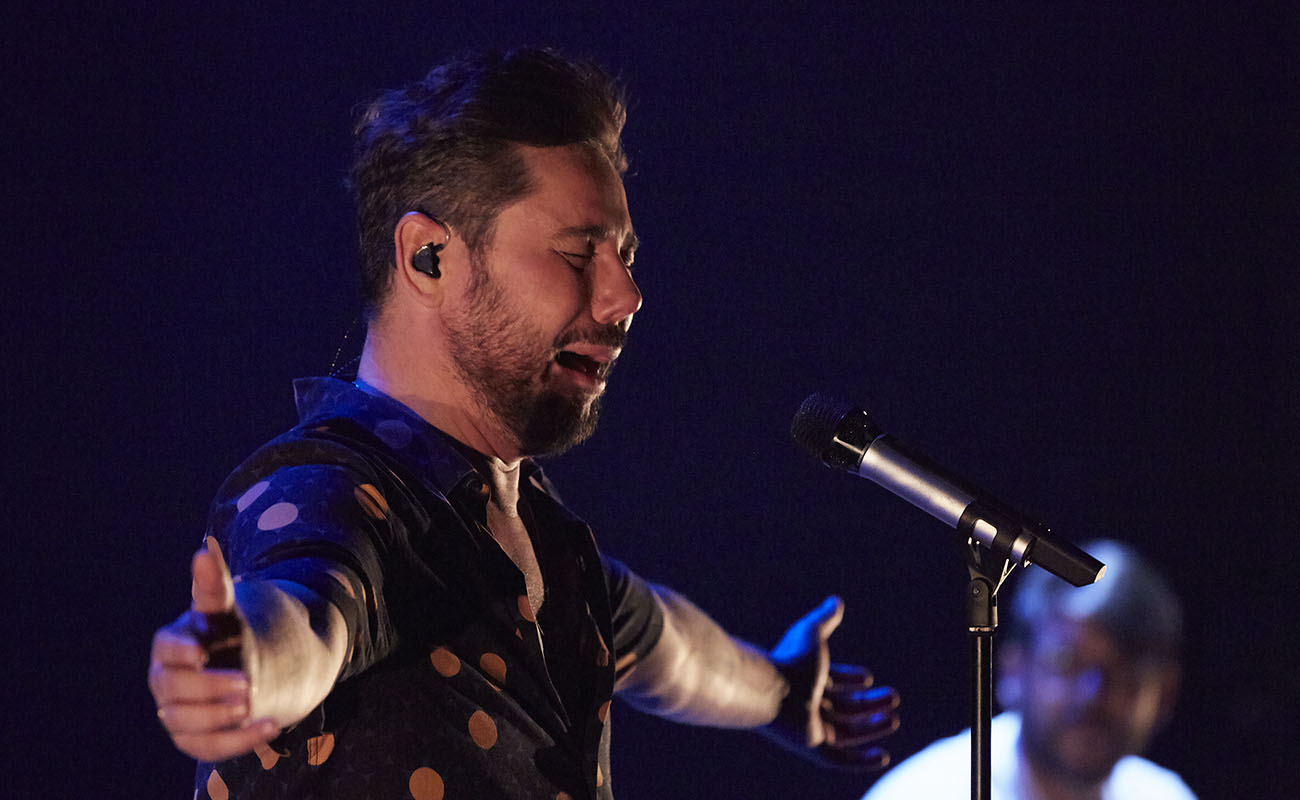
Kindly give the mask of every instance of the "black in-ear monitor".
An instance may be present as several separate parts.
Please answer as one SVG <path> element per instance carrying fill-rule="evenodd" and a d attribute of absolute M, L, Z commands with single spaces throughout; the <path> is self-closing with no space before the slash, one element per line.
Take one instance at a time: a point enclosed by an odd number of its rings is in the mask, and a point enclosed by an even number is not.
<path fill-rule="evenodd" d="M 434 278 L 440 278 L 441 274 L 438 266 L 439 262 L 438 253 L 444 248 L 444 244 L 425 243 L 413 255 L 411 261 L 412 268 L 419 272 Z"/>

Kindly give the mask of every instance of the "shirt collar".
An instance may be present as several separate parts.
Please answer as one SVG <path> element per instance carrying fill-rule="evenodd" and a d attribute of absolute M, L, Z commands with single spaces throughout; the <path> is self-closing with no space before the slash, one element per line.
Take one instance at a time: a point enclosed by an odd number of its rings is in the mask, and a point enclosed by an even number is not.
<path fill-rule="evenodd" d="M 431 425 L 406 405 L 372 387 L 330 377 L 297 378 L 293 383 L 300 428 L 328 428 L 341 421 L 366 430 L 398 459 L 409 464 L 430 479 L 436 489 L 446 495 L 461 486 L 466 486 L 475 494 L 487 489 L 474 464 L 477 453 Z"/>
<path fill-rule="evenodd" d="M 370 385 L 360 381 L 347 381 L 332 377 L 305 377 L 294 380 L 295 403 L 299 414 L 299 428 L 325 427 L 331 420 L 343 419 L 361 426 L 383 443 L 394 456 L 416 467 L 421 473 L 430 477 L 436 489 L 446 495 L 462 485 L 472 493 L 486 498 L 487 484 L 480 470 L 487 470 L 486 457 L 431 425 L 411 408 Z M 539 491 L 559 501 L 558 494 L 535 459 L 525 458 L 520 467 L 520 492 Z"/>

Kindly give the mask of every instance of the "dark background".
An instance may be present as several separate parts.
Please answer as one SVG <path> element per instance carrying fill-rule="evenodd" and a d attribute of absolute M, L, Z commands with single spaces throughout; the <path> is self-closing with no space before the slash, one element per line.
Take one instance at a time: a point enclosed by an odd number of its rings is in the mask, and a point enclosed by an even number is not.
<path fill-rule="evenodd" d="M 158 728 L 144 679 L 151 632 L 185 607 L 188 565 L 215 485 L 250 449 L 293 422 L 290 378 L 327 372 L 337 350 L 356 352 L 353 226 L 344 188 L 354 107 L 462 48 L 547 44 L 606 63 L 631 85 L 628 193 L 642 242 L 637 275 L 646 298 L 594 440 L 549 466 L 568 502 L 591 521 L 604 548 L 689 595 L 737 634 L 765 645 L 831 591 L 849 606 L 834 643 L 839 660 L 865 662 L 904 695 L 904 726 L 890 746 L 901 757 L 967 724 L 964 570 L 940 524 L 866 482 L 828 471 L 789 442 L 790 417 L 808 392 L 828 391 L 871 410 L 884 428 L 1051 523 L 1064 538 L 1126 537 L 1164 566 L 1189 607 L 1189 643 L 1183 704 L 1152 753 L 1205 797 L 1293 797 L 1300 712 L 1295 599 L 1297 435 L 1295 406 L 1298 15 L 1293 4 L 879 3 L 804 9 L 725 4 L 348 4 L 287 7 L 126 3 L 8 10 L 5 52 L 6 401 L 5 701 L 5 796 L 189 797 L 190 766 Z M 616 715 L 614 779 L 620 798 L 857 798 L 871 778 L 822 773 L 751 734 L 670 726 L 623 707 Z"/>

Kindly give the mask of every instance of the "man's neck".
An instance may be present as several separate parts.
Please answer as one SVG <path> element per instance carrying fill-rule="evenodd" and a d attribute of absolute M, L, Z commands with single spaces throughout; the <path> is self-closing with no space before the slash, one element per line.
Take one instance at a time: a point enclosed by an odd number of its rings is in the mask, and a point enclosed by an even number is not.
<path fill-rule="evenodd" d="M 1063 781 L 1049 771 L 1038 769 L 1033 763 L 1020 746 L 1016 746 L 1019 765 L 1017 773 L 1017 795 L 1026 800 L 1103 800 L 1102 790 L 1104 782 L 1082 785 Z"/>
<path fill-rule="evenodd" d="M 428 356 L 419 359 L 409 348 L 392 346 L 391 340 L 411 340 L 415 332 L 407 336 L 386 335 L 372 326 L 368 332 L 358 368 L 358 378 L 370 386 L 401 402 L 430 424 L 508 470 L 516 469 L 524 456 L 510 437 L 502 433 L 450 365 Z"/>

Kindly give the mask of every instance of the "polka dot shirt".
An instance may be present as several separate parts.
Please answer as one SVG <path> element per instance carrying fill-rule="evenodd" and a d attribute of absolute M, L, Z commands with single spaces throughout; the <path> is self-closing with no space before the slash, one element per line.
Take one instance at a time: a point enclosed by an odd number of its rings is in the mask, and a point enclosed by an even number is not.
<path fill-rule="evenodd" d="M 227 479 L 214 502 L 208 532 L 219 540 L 237 580 L 276 580 L 305 603 L 314 623 L 323 624 L 328 603 L 340 609 L 347 623 L 349 650 L 338 680 L 328 698 L 299 723 L 251 755 L 197 767 L 195 798 L 560 798 L 610 798 L 609 709 L 616 672 L 654 646 L 662 622 L 644 581 L 597 550 L 588 527 L 561 504 L 540 468 L 526 462 L 520 492 L 548 590 L 539 615 L 528 602 L 524 577 L 486 530 L 487 485 L 473 465 L 482 458 L 437 431 L 403 405 L 373 390 L 328 377 L 295 381 L 300 424 L 257 451 Z"/>

